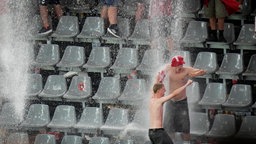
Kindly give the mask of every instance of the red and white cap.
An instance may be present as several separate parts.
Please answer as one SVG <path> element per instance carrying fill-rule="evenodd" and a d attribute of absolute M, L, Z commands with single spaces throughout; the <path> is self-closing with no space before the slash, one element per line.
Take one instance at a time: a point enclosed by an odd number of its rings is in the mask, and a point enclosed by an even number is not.
<path fill-rule="evenodd" d="M 174 56 L 171 61 L 171 66 L 174 67 L 175 67 L 185 64 L 184 59 L 182 56 L 178 55 L 179 56 Z"/>

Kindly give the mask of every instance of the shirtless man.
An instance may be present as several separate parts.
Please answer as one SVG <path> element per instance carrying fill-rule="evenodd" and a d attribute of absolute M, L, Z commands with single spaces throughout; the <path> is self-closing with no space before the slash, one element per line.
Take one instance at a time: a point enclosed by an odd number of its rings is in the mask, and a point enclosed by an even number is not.
<path fill-rule="evenodd" d="M 164 127 L 168 133 L 169 134 L 173 137 L 175 132 L 180 132 L 182 133 L 182 137 L 184 141 L 189 141 L 190 139 L 190 123 L 189 118 L 188 107 L 186 91 L 184 88 L 182 91 L 175 96 L 172 100 L 167 102 L 165 106 L 164 125 Z M 166 66 L 165 71 L 169 79 L 169 92 L 172 93 L 178 88 L 182 86 L 188 82 L 189 78 L 192 78 L 196 76 L 200 76 L 205 74 L 206 72 L 205 70 L 197 69 L 190 67 L 183 67 L 183 64 L 185 64 L 184 60 L 182 56 L 176 56 L 171 59 L 171 64 Z"/>
<path fill-rule="evenodd" d="M 162 83 L 164 76 L 161 77 L 161 73 L 159 73 L 157 77 L 157 81 L 154 85 L 153 88 L 153 92 L 152 96 L 150 100 L 150 107 L 149 105 L 150 113 L 150 122 L 149 133 L 149 137 L 152 143 L 153 144 L 173 144 L 172 140 L 171 139 L 168 135 L 163 128 L 163 105 L 164 103 L 172 98 L 174 98 L 181 92 L 189 85 L 192 83 L 192 80 L 188 80 L 186 84 L 175 90 L 170 94 L 168 96 L 164 96 L 165 92 L 166 91 L 164 86 Z"/>

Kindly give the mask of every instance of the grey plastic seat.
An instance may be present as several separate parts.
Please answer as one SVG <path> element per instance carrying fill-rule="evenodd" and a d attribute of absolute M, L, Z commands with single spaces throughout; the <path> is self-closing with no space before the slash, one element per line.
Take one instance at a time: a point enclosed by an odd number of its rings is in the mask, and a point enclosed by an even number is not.
<path fill-rule="evenodd" d="M 73 72 L 75 68 L 76 71 L 81 71 L 80 67 L 82 67 L 85 62 L 85 52 L 84 47 L 76 46 L 67 46 L 64 52 L 64 54 L 61 60 L 56 66 L 60 68 L 58 69 L 63 69 L 63 67 L 65 71 L 65 67 L 68 71 L 70 68 Z"/>
<path fill-rule="evenodd" d="M 143 57 L 141 62 L 136 69 L 137 70 L 141 71 L 141 73 L 147 75 L 151 75 L 159 68 L 164 64 L 163 61 L 163 52 L 161 50 L 153 49 L 150 49 L 146 50 Z"/>
<path fill-rule="evenodd" d="M 250 85 L 240 84 L 236 84 L 232 86 L 230 93 L 227 100 L 226 101 L 223 105 L 224 107 L 228 109 L 229 108 L 234 109 L 240 111 L 244 108 L 247 110 L 252 103 L 252 89 Z"/>
<path fill-rule="evenodd" d="M 199 44 L 204 43 L 208 36 L 207 28 L 207 24 L 206 22 L 198 21 L 190 21 L 188 26 L 184 37 L 182 38 L 181 43 L 195 44 Z"/>
<path fill-rule="evenodd" d="M 111 60 L 110 51 L 109 47 L 94 47 L 91 52 L 87 62 L 85 65 L 82 66 L 89 72 L 105 72 L 105 68 L 106 68 L 111 64 Z"/>
<path fill-rule="evenodd" d="M 79 31 L 78 18 L 75 16 L 62 16 L 60 19 L 55 32 L 50 36 L 56 41 L 74 41 L 75 36 L 78 35 Z"/>
<path fill-rule="evenodd" d="M 253 39 L 254 31 L 254 24 L 244 24 L 241 29 L 239 35 L 237 39 L 234 43 L 236 45 L 254 45 L 256 44 L 256 40 L 254 37 Z"/>
<path fill-rule="evenodd" d="M 193 112 L 196 111 L 200 110 L 201 109 L 199 105 L 198 104 L 199 100 L 200 102 L 201 96 L 200 92 L 199 83 L 197 82 L 193 82 L 191 85 L 186 88 L 186 89 L 188 104 L 189 111 Z"/>
<path fill-rule="evenodd" d="M 233 136 L 235 133 L 236 132 L 235 121 L 234 115 L 222 114 L 217 114 L 215 116 L 212 128 L 206 134 L 206 136 L 211 137 L 221 138 L 225 138 Z"/>
<path fill-rule="evenodd" d="M 91 42 L 92 40 L 93 39 L 98 39 L 102 36 L 103 36 L 105 32 L 104 27 L 104 22 L 103 18 L 99 17 L 87 17 L 85 20 L 83 27 L 81 32 L 77 37 L 80 42 L 88 42 L 86 41 Z"/>
<path fill-rule="evenodd" d="M 138 64 L 138 51 L 136 49 L 132 48 L 120 48 L 118 54 L 114 63 L 114 64 L 109 68 L 112 69 L 116 72 L 114 73 L 130 73 L 132 69 L 133 70 L 134 70 Z"/>
<path fill-rule="evenodd" d="M 216 53 L 212 52 L 199 52 L 195 61 L 193 68 L 202 69 L 207 71 L 207 74 L 203 76 L 200 77 L 202 77 L 213 78 L 213 74 L 217 71 L 218 68 L 217 57 Z"/>
<path fill-rule="evenodd" d="M 135 26 L 134 30 L 130 37 L 128 37 L 128 40 L 130 40 L 135 44 L 150 44 L 150 39 L 151 39 L 150 35 L 150 31 L 149 20 L 145 19 L 144 19 L 137 21 L 137 22 Z"/>
<path fill-rule="evenodd" d="M 63 98 L 65 98 L 71 100 L 78 100 L 85 99 L 91 96 L 92 92 L 92 87 L 91 78 L 89 76 L 83 75 L 78 75 L 80 76 L 75 76 L 73 77 L 70 85 L 68 91 L 64 94 Z"/>
<path fill-rule="evenodd" d="M 133 136 L 147 136 L 148 132 L 149 124 L 149 112 L 146 110 L 137 110 L 134 116 L 133 121 L 126 126 L 126 130 L 128 135 Z"/>
<path fill-rule="evenodd" d="M 103 124 L 103 115 L 102 110 L 101 108 L 93 107 L 86 107 L 83 111 L 83 112 L 80 119 L 76 125 L 73 127 L 75 128 L 81 133 L 86 133 L 97 134 L 99 132 L 100 128 Z"/>
<path fill-rule="evenodd" d="M 236 137 L 241 138 L 256 139 L 256 125 L 255 120 L 256 122 L 256 116 L 245 116 L 242 121 L 241 125 L 236 135 Z"/>
<path fill-rule="evenodd" d="M 118 78 L 112 77 L 103 77 L 100 82 L 98 89 L 95 95 L 92 97 L 96 102 L 101 103 L 115 103 L 120 95 L 120 80 Z"/>
<path fill-rule="evenodd" d="M 29 138 L 28 133 L 12 133 L 7 137 L 6 144 L 29 144 Z"/>
<path fill-rule="evenodd" d="M 50 117 L 49 106 L 44 104 L 32 104 L 29 109 L 27 116 L 26 116 L 24 121 L 21 123 L 21 127 L 24 129 L 31 130 L 45 130 L 45 129 L 47 125 L 50 121 Z"/>
<path fill-rule="evenodd" d="M 38 134 L 35 139 L 34 144 L 56 144 L 55 136 L 50 134 Z"/>
<path fill-rule="evenodd" d="M 76 115 L 75 108 L 74 106 L 64 105 L 60 105 L 58 106 L 57 106 L 54 112 L 54 113 L 53 117 L 51 121 L 47 126 L 47 127 L 51 128 L 52 132 L 54 130 L 65 132 L 72 132 L 72 128 L 76 123 Z"/>
<path fill-rule="evenodd" d="M 92 137 L 90 141 L 89 140 L 89 144 L 110 144 L 110 142 L 109 138 L 105 137 Z"/>
<path fill-rule="evenodd" d="M 193 112 L 191 112 L 190 115 L 190 132 L 192 135 L 201 136 L 205 135 L 209 130 L 209 123 L 207 113 Z"/>
<path fill-rule="evenodd" d="M 128 110 L 126 109 L 117 108 L 114 108 L 110 109 L 110 110 L 106 120 L 105 124 L 100 128 L 104 135 L 117 135 L 121 133 L 125 128 L 125 127 L 128 123 Z"/>
<path fill-rule="evenodd" d="M 65 77 L 62 75 L 52 75 L 48 76 L 46 83 L 43 90 L 42 91 L 39 95 L 39 97 L 41 97 L 47 99 L 56 99 L 60 98 L 65 94 L 67 90 L 67 86 Z"/>
<path fill-rule="evenodd" d="M 0 115 L 0 127 L 7 129 L 19 129 L 19 125 L 23 120 L 23 118 L 19 116 L 17 115 L 19 114 L 16 114 L 14 106 L 12 103 L 4 103 L 2 107 L 2 109 Z"/>
<path fill-rule="evenodd" d="M 190 51 L 185 51 L 175 50 L 170 53 L 170 57 L 168 61 L 167 62 L 168 64 L 171 63 L 171 59 L 175 56 L 179 55 L 183 57 L 185 62 L 184 66 L 189 66 L 190 68 L 191 64 L 191 55 Z"/>
<path fill-rule="evenodd" d="M 82 137 L 81 136 L 71 135 L 65 135 L 62 140 L 61 143 L 62 144 L 82 144 Z"/>
<path fill-rule="evenodd" d="M 183 4 L 182 7 L 183 5 L 182 9 L 184 13 L 196 13 L 201 9 L 202 5 L 200 0 L 195 0 L 189 1 L 191 0 L 186 0 L 181 4 Z"/>
<path fill-rule="evenodd" d="M 114 144 L 135 144 L 135 140 L 131 139 L 127 138 L 129 139 L 123 139 L 115 141 Z"/>
<path fill-rule="evenodd" d="M 210 108 L 221 109 L 222 105 L 223 104 L 225 103 L 227 94 L 226 86 L 222 83 L 208 83 L 203 96 L 199 103 L 203 108 L 210 109 Z"/>
<path fill-rule="evenodd" d="M 246 70 L 242 75 L 244 76 L 246 80 L 256 80 L 256 54 L 255 54 L 251 56 L 249 63 Z"/>
<path fill-rule="evenodd" d="M 216 73 L 217 74 L 218 74 L 220 78 L 227 79 L 238 79 L 239 74 L 241 74 L 242 73 L 244 68 L 242 55 L 241 54 L 233 53 L 227 53 L 225 54 L 220 67 Z"/>
<path fill-rule="evenodd" d="M 27 95 L 30 97 L 36 96 L 42 91 L 43 87 L 42 76 L 41 74 L 29 74 L 28 76 L 28 80 Z"/>
<path fill-rule="evenodd" d="M 42 44 L 40 48 L 37 56 L 36 57 L 35 62 L 35 66 L 45 69 L 47 69 L 54 70 L 54 66 L 60 61 L 60 57 L 59 46 L 56 44 Z"/>
<path fill-rule="evenodd" d="M 142 101 L 145 99 L 146 93 L 146 83 L 144 79 L 128 79 L 128 81 L 127 81 L 124 89 L 121 95 L 118 99 L 123 104 L 133 105 L 137 106 L 141 105 Z"/>

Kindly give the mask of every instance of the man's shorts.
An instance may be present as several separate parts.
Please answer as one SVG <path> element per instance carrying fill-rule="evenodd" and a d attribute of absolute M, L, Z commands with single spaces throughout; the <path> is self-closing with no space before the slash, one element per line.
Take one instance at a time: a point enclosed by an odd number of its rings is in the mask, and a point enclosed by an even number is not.
<path fill-rule="evenodd" d="M 215 18 L 223 18 L 227 16 L 228 16 L 228 14 L 224 4 L 220 1 L 222 0 L 209 0 L 208 6 L 204 6 L 204 10 L 205 14 L 206 17 L 210 18 L 214 17 Z"/>
<path fill-rule="evenodd" d="M 149 129 L 149 133 L 148 134 L 150 139 L 152 143 L 153 144 L 173 144 L 172 140 L 171 139 L 168 134 L 167 134 L 163 128 L 159 128 L 157 129 Z"/>
<path fill-rule="evenodd" d="M 119 0 L 100 0 L 100 5 L 105 6 L 118 6 L 119 4 Z"/>
<path fill-rule="evenodd" d="M 47 6 L 45 5 L 52 4 L 56 4 L 54 5 L 59 4 L 60 4 L 60 1 L 58 0 L 39 0 L 39 4 L 42 5 Z"/>

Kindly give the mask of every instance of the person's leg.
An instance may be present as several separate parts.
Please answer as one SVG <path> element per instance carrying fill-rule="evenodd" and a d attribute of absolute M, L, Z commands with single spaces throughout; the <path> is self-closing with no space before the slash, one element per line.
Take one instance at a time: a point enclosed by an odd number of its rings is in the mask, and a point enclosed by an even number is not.
<path fill-rule="evenodd" d="M 216 22 L 215 7 L 215 0 L 209 0 L 208 6 L 203 7 L 205 8 L 205 14 L 207 18 L 208 16 L 209 20 L 209 27 L 210 27 L 209 31 L 209 35 L 207 41 L 217 41 L 217 35 Z"/>
<path fill-rule="evenodd" d="M 118 7 L 118 2 L 117 0 L 113 0 L 113 1 L 110 2 L 112 3 L 109 3 L 108 11 L 107 12 L 108 18 L 110 25 L 107 30 L 108 30 L 108 32 L 114 36 L 119 38 L 120 37 L 118 28 L 117 23 L 117 15 L 118 9 L 117 5 Z"/>
<path fill-rule="evenodd" d="M 48 6 L 48 1 L 44 0 L 40 0 L 39 3 L 39 7 L 40 15 L 42 22 L 42 27 L 39 31 L 38 33 L 43 34 L 50 34 L 48 33 L 52 32 L 52 30 L 49 23 L 48 16 L 48 9 L 47 4 Z"/>
<path fill-rule="evenodd" d="M 108 16 L 110 25 L 118 24 L 117 23 L 117 10 L 118 10 L 116 6 L 109 6 L 108 10 L 107 13 L 108 11 Z"/>
<path fill-rule="evenodd" d="M 224 21 L 226 16 L 228 16 L 228 15 L 225 5 L 220 1 L 222 0 L 216 0 L 216 4 L 215 2 L 216 8 L 216 17 L 218 20 L 218 26 L 217 28 L 219 32 L 219 36 L 218 41 L 222 42 L 226 42 L 226 41 L 223 34 L 224 30 Z"/>
<path fill-rule="evenodd" d="M 54 5 L 55 12 L 58 19 L 58 21 L 61 17 L 62 15 L 63 17 L 63 11 L 60 4 L 55 4 L 57 5 Z"/>
<path fill-rule="evenodd" d="M 142 19 L 145 11 L 145 5 L 142 3 L 137 3 L 137 7 L 135 15 L 135 22 L 136 22 Z"/>
<path fill-rule="evenodd" d="M 224 33 L 223 35 L 224 31 L 224 19 L 226 18 L 218 18 L 218 23 L 219 37 L 219 42 L 226 42 L 226 39 L 224 37 Z"/>

